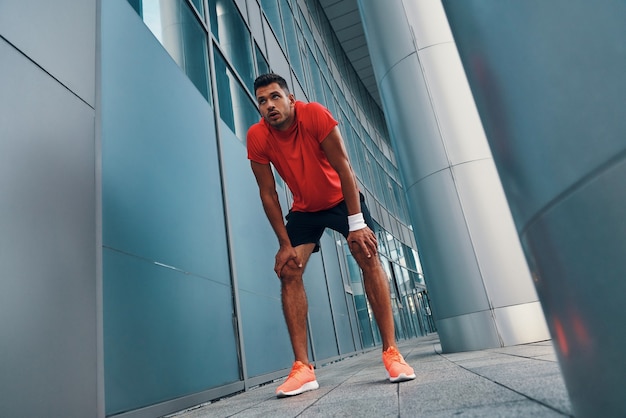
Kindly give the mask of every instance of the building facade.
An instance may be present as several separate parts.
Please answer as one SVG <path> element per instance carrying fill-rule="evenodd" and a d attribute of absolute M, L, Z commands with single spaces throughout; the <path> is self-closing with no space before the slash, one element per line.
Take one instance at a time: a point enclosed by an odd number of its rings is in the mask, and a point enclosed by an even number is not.
<path fill-rule="evenodd" d="M 251 86 L 256 75 L 272 70 L 286 77 L 298 100 L 323 102 L 337 118 L 361 189 L 378 227 L 380 257 L 390 282 L 397 339 L 411 338 L 436 331 L 402 183 L 382 110 L 355 73 L 318 1 L 272 0 L 131 0 L 84 1 L 64 0 L 53 5 L 43 1 L 28 6 L 16 0 L 0 4 L 1 107 L 0 175 L 2 236 L 0 240 L 2 359 L 2 416 L 158 416 L 249 388 L 285 375 L 292 364 L 292 354 L 280 304 L 279 285 L 272 268 L 277 242 L 261 208 L 257 186 L 245 155 L 246 128 L 259 119 Z M 380 345 L 380 336 L 366 299 L 360 273 L 341 236 L 328 230 L 322 238 L 320 254 L 311 259 L 305 277 L 309 303 L 309 333 L 311 359 L 321 365 Z M 278 189 L 283 210 L 290 208 L 290 193 L 279 179 Z M 27 31 L 16 16 L 31 16 L 33 25 Z M 19 399 L 39 399 L 27 404 Z"/>
<path fill-rule="evenodd" d="M 160 416 L 259 385 L 287 374 L 292 356 L 281 312 L 278 282 L 271 269 L 277 243 L 261 206 L 245 152 L 245 131 L 259 118 L 251 88 L 256 75 L 270 70 L 286 76 L 298 100 L 323 102 L 336 116 L 361 188 L 377 224 L 381 259 L 390 283 L 398 339 L 438 331 L 443 351 L 459 351 L 524 343 L 548 338 L 544 311 L 576 416 L 624 416 L 622 351 L 626 339 L 621 296 L 624 289 L 624 119 L 621 115 L 625 93 L 624 3 L 563 0 L 544 2 L 389 0 L 1 0 L 0 5 L 0 417 L 147 417 Z M 309 297 L 310 353 L 320 365 L 378 346 L 381 341 L 364 295 L 360 274 L 341 237 L 328 230 L 304 277 Z M 283 210 L 290 206 L 289 191 L 281 181 L 278 185 Z"/>
<path fill-rule="evenodd" d="M 248 126 L 259 120 L 252 85 L 257 74 L 272 71 L 284 75 L 298 100 L 323 102 L 340 122 L 340 128 L 366 200 L 378 225 L 381 259 L 390 280 L 398 339 L 432 333 L 426 294 L 403 191 L 381 111 L 351 70 L 317 2 L 212 0 L 123 2 L 102 3 L 101 38 L 103 295 L 105 398 L 107 416 L 159 404 L 168 409 L 187 398 L 190 405 L 200 396 L 215 398 L 284 376 L 293 359 L 282 315 L 278 282 L 272 269 L 277 243 L 258 198 L 258 190 L 246 157 L 245 138 Z M 322 364 L 380 344 L 378 332 L 366 300 L 360 274 L 341 236 L 329 230 L 323 237 L 320 255 L 313 256 L 305 274 L 310 310 L 309 318 L 312 361 Z M 286 186 L 278 181 L 282 208 L 286 211 L 292 202 Z"/>

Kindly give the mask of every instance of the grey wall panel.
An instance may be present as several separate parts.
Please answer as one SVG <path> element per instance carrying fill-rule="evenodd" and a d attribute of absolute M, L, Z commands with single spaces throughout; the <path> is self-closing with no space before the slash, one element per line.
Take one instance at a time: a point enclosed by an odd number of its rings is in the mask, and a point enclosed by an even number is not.
<path fill-rule="evenodd" d="M 543 310 L 541 304 L 537 301 L 513 305 L 493 309 L 493 315 L 500 337 L 504 346 L 524 344 L 532 337 L 535 341 L 541 341 L 550 339 L 550 336 Z M 525 318 L 521 322 L 519 318 Z"/>
<path fill-rule="evenodd" d="M 263 23 L 268 60 L 271 64 L 271 71 L 281 75 L 287 80 L 290 76 L 290 66 L 274 34 L 267 23 L 267 21 L 263 18 Z"/>
<path fill-rule="evenodd" d="M 437 1 L 403 1 L 402 4 L 408 17 L 408 22 L 413 32 L 417 48 L 421 50 L 439 44 L 453 42 L 453 38 L 441 3 Z"/>
<path fill-rule="evenodd" d="M 428 276 L 428 288 L 437 320 L 489 309 L 489 303 L 487 298 L 474 251 L 470 239 L 466 220 L 458 196 L 451 170 L 444 170 L 434 174 L 407 190 L 409 202 L 419 202 L 419 210 L 414 213 L 414 229 L 419 231 L 420 247 L 424 269 Z"/>
<path fill-rule="evenodd" d="M 265 43 L 263 30 L 262 17 L 260 7 L 256 0 L 247 0 L 248 18 L 249 22 L 249 26 L 254 38 L 258 44 L 262 51 L 265 51 Z"/>
<path fill-rule="evenodd" d="M 374 71 L 381 79 L 390 71 L 392 66 L 415 52 L 415 46 L 412 33 L 407 21 L 402 0 L 389 0 L 385 1 L 372 1 L 368 2 L 368 7 L 360 8 L 361 17 L 363 21 L 375 21 L 379 15 L 383 15 L 387 16 L 389 21 L 400 22 L 390 30 L 385 30 L 377 31 L 376 36 L 366 30 L 365 33 L 369 50 L 378 52 L 377 58 L 372 60 Z"/>
<path fill-rule="evenodd" d="M 44 0 L 29 1 L 11 0 L 3 0 L 0 4 L 0 34 L 41 67 L 91 106 L 95 108 L 95 58 L 96 36 L 96 0 L 58 0 L 53 2 Z"/>
<path fill-rule="evenodd" d="M 397 141 L 396 150 L 396 155 L 399 165 L 402 169 L 403 180 L 407 189 L 420 180 L 433 173 L 448 167 L 449 163 L 427 88 L 417 56 L 413 54 L 400 62 L 394 67 L 393 72 L 380 80 L 380 90 L 388 92 L 389 96 L 395 98 L 385 103 L 385 114 L 391 135 L 402 140 Z"/>
<path fill-rule="evenodd" d="M 10 45 L 0 38 L 0 176 L 0 358 L 0 416 L 55 416 L 78 417 L 97 416 L 97 323 L 96 276 L 96 183 L 94 110 L 79 99 Z M 0 28 L 5 28 L 5 20 L 15 17 L 4 14 L 8 4 L 3 1 Z M 21 30 L 28 32 L 23 19 L 13 19 L 22 23 Z M 60 53 L 58 59 L 70 59 Z M 41 39 L 42 48 L 47 43 Z M 93 47 L 90 56 L 94 57 Z"/>
<path fill-rule="evenodd" d="M 437 332 L 442 339 L 447 341 L 445 352 L 469 351 L 482 349 L 486 346 L 496 347 L 501 346 L 502 342 L 497 330 L 492 311 L 488 310 L 484 310 L 450 318 L 437 319 Z"/>
<path fill-rule="evenodd" d="M 420 60 L 427 83 L 430 96 L 444 144 L 449 163 L 453 165 L 481 159 L 492 159 L 488 143 L 485 139 L 483 130 L 456 48 L 453 43 L 440 44 L 435 48 L 428 48 L 420 52 Z M 498 189 L 501 193 L 502 188 L 498 183 Z M 438 2 L 424 2 L 429 4 Z"/>
<path fill-rule="evenodd" d="M 494 308 L 537 301 L 538 297 L 532 282 L 526 260 L 520 246 L 519 240 L 510 238 L 516 238 L 516 231 L 499 181 L 493 160 L 489 159 L 459 165 L 452 168 L 458 188 L 459 198 L 467 221 L 468 229 L 489 300 Z M 549 338 L 547 333 L 543 338 Z"/>

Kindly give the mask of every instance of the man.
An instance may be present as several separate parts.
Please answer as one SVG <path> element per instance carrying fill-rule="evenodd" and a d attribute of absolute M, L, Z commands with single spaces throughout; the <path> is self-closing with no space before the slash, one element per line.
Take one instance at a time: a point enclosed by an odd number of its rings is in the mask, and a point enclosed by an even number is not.
<path fill-rule="evenodd" d="M 366 292 L 380 330 L 383 342 L 383 360 L 391 382 L 415 379 L 414 372 L 397 350 L 394 334 L 394 326 L 387 279 L 377 254 L 377 239 L 371 228 L 373 223 L 358 188 L 336 121 L 327 109 L 317 103 L 305 103 L 295 100 L 283 78 L 275 74 L 266 74 L 258 77 L 254 84 L 255 93 L 262 119 L 249 129 L 247 137 L 248 157 L 259 188 L 263 208 L 279 242 L 274 269 L 281 282 L 281 295 L 284 314 L 295 358 L 292 370 L 287 379 L 276 391 L 278 397 L 290 396 L 319 388 L 308 354 L 306 320 L 308 307 L 302 275 L 311 254 L 319 250 L 319 240 L 327 226 L 345 235 L 351 252 L 362 271 Z M 291 191 L 294 201 L 285 225 L 270 164 L 274 166 Z"/>

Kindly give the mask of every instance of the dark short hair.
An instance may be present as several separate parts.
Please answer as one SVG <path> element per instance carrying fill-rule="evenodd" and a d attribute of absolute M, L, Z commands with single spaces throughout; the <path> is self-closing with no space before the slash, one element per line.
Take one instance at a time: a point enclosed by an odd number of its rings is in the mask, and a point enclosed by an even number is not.
<path fill-rule="evenodd" d="M 254 89 L 255 95 L 258 88 L 267 86 L 273 83 L 277 83 L 286 93 L 289 93 L 289 89 L 287 83 L 285 79 L 279 75 L 274 73 L 261 74 L 263 75 L 258 76 L 254 82 Z"/>

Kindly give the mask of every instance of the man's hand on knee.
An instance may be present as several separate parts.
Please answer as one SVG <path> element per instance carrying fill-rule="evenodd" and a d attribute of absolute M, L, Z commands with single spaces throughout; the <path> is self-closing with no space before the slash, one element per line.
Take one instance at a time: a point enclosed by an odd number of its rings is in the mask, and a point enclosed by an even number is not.
<path fill-rule="evenodd" d="M 302 263 L 294 247 L 288 246 L 281 246 L 278 251 L 275 257 L 275 265 L 274 270 L 279 278 L 281 278 L 281 275 L 285 266 L 289 266 L 291 268 L 295 268 L 299 269 L 302 268 Z"/>
<path fill-rule="evenodd" d="M 377 241 L 376 236 L 370 228 L 364 228 L 349 232 L 347 239 L 349 247 L 352 253 L 359 252 L 363 252 L 368 259 L 377 254 Z"/>

